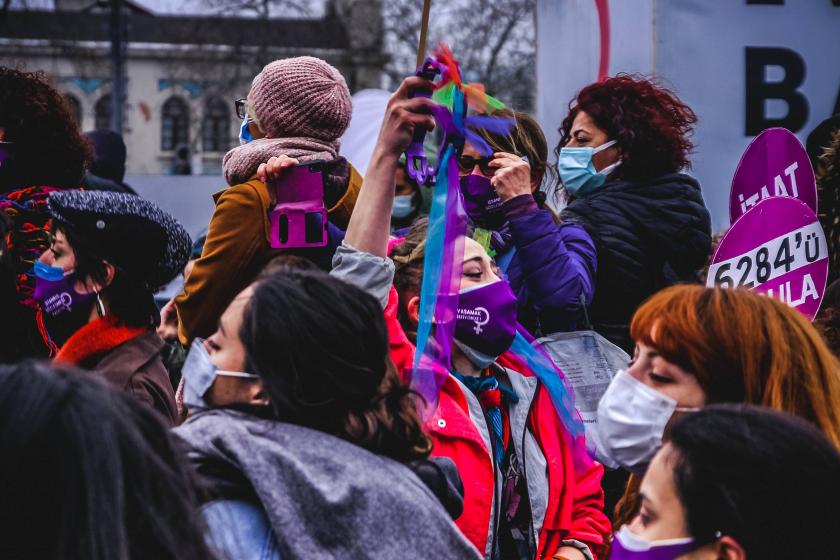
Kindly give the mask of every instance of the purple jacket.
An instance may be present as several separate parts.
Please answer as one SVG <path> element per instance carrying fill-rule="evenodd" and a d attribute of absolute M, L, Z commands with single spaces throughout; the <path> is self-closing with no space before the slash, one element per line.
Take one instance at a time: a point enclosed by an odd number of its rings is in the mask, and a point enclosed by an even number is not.
<path fill-rule="evenodd" d="M 506 254 L 515 248 L 515 252 L 506 270 L 509 281 L 518 298 L 519 306 L 518 313 L 520 323 L 536 336 L 585 328 L 584 314 L 581 304 L 582 294 L 587 306 L 592 302 L 596 275 L 597 257 L 594 242 L 582 226 L 571 223 L 557 224 L 549 211 L 539 209 L 531 195 L 521 195 L 505 202 L 503 207 L 508 223 L 502 235 L 505 241 L 495 259 L 504 263 Z"/>

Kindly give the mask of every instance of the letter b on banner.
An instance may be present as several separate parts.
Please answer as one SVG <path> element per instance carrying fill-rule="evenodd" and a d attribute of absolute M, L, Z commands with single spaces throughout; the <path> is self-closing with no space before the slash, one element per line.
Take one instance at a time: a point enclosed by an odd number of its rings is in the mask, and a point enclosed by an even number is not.
<path fill-rule="evenodd" d="M 799 54 L 792 50 L 784 48 L 746 47 L 746 112 L 745 135 L 753 136 L 770 127 L 783 127 L 795 132 L 801 129 L 807 121 L 809 109 L 807 99 L 797 88 L 801 86 L 805 77 L 805 62 Z M 765 116 L 765 102 L 769 99 L 779 99 L 786 102 L 788 107 L 787 115 L 782 118 L 769 118 Z M 765 81 L 766 68 L 773 66 L 781 67 L 784 72 L 783 80 L 776 82 Z"/>

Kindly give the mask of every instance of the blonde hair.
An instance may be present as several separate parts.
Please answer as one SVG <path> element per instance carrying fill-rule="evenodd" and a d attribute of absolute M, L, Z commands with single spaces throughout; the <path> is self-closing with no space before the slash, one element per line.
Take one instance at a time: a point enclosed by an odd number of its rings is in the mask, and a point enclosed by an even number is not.
<path fill-rule="evenodd" d="M 250 121 L 256 125 L 259 130 L 264 132 L 259 120 L 252 109 L 253 105 L 250 97 L 246 99 L 245 106 L 245 112 L 247 117 Z"/>
<path fill-rule="evenodd" d="M 509 118 L 515 120 L 515 126 L 508 135 L 499 135 L 490 133 L 483 129 L 474 130 L 488 143 L 495 152 L 506 152 L 527 157 L 531 168 L 531 181 L 539 186 L 547 171 L 548 149 L 547 141 L 539 124 L 528 114 L 507 109 L 502 109 L 491 113 L 495 117 Z"/>

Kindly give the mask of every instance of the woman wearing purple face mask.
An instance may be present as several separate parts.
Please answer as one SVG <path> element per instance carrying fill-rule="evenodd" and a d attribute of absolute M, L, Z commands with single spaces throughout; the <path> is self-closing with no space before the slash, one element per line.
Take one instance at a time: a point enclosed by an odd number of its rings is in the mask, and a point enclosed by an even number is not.
<path fill-rule="evenodd" d="M 34 296 L 39 305 L 38 320 L 45 340 L 55 353 L 55 361 L 90 370 L 153 408 L 172 424 L 178 423 L 173 388 L 159 355 L 164 343 L 155 331 L 159 314 L 152 295 L 184 269 L 190 250 L 190 238 L 181 225 L 150 202 L 133 195 L 103 191 L 69 191 L 50 194 L 46 209 L 52 218 L 52 243 L 34 266 L 35 286 Z"/>
<path fill-rule="evenodd" d="M 518 300 L 518 320 L 535 336 L 587 328 L 584 309 L 593 300 L 596 256 L 594 243 L 583 227 L 577 224 L 561 224 L 545 204 L 545 194 L 540 187 L 547 170 L 547 142 L 538 124 L 528 115 L 505 109 L 492 114 L 516 120 L 513 132 L 506 136 L 477 131 L 495 153 L 489 155 L 480 153 L 468 142 L 459 160 L 459 171 L 466 212 L 476 229 L 473 237 L 482 243 L 507 277 Z"/>
<path fill-rule="evenodd" d="M 655 456 L 642 483 L 642 509 L 634 520 L 617 532 L 612 547 L 611 560 L 786 560 L 792 558 L 833 558 L 836 553 L 837 519 L 817 505 L 835 503 L 839 498 L 840 455 L 831 443 L 812 425 L 798 418 L 764 408 L 745 405 L 712 405 L 677 422 L 670 434 L 670 440 Z"/>
<path fill-rule="evenodd" d="M 561 424 L 544 386 L 532 375 L 503 366 L 505 354 L 514 340 L 517 318 L 517 297 L 493 260 L 479 243 L 469 238 L 465 240 L 454 342 L 448 375 L 441 390 L 438 406 L 425 425 L 434 442 L 433 454 L 454 460 L 465 485 L 464 513 L 455 521 L 463 533 L 487 559 L 510 559 L 561 558 L 569 560 L 598 559 L 609 535 L 609 523 L 603 512 L 603 495 L 600 488 L 602 468 L 591 461 L 576 468 Z M 408 78 L 390 101 L 376 148 L 347 231 L 347 238 L 334 257 L 332 274 L 377 296 L 383 306 L 390 339 L 391 357 L 401 374 L 408 372 L 415 352 L 412 334 L 418 323 L 419 299 L 425 256 L 426 220 L 417 221 L 405 239 L 388 254 L 390 217 L 393 200 L 392 179 L 399 154 L 407 148 L 416 126 L 431 127 L 431 117 L 421 113 L 428 100 L 420 98 L 408 99 L 409 90 L 424 83 L 418 78 Z"/>

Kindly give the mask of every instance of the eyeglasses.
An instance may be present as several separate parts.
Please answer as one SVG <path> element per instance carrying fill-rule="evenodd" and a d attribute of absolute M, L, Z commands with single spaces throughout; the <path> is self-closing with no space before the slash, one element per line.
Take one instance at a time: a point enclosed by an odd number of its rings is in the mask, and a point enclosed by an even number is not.
<path fill-rule="evenodd" d="M 235 108 L 238 118 L 243 119 L 247 116 L 245 105 L 247 100 L 245 98 L 241 98 L 234 101 Z"/>
<path fill-rule="evenodd" d="M 458 161 L 458 165 L 460 173 L 469 173 L 478 165 L 482 174 L 489 176 L 495 172 L 495 168 L 488 166 L 495 158 L 494 156 L 490 156 L 479 158 L 474 158 L 470 156 L 461 156 Z"/>

